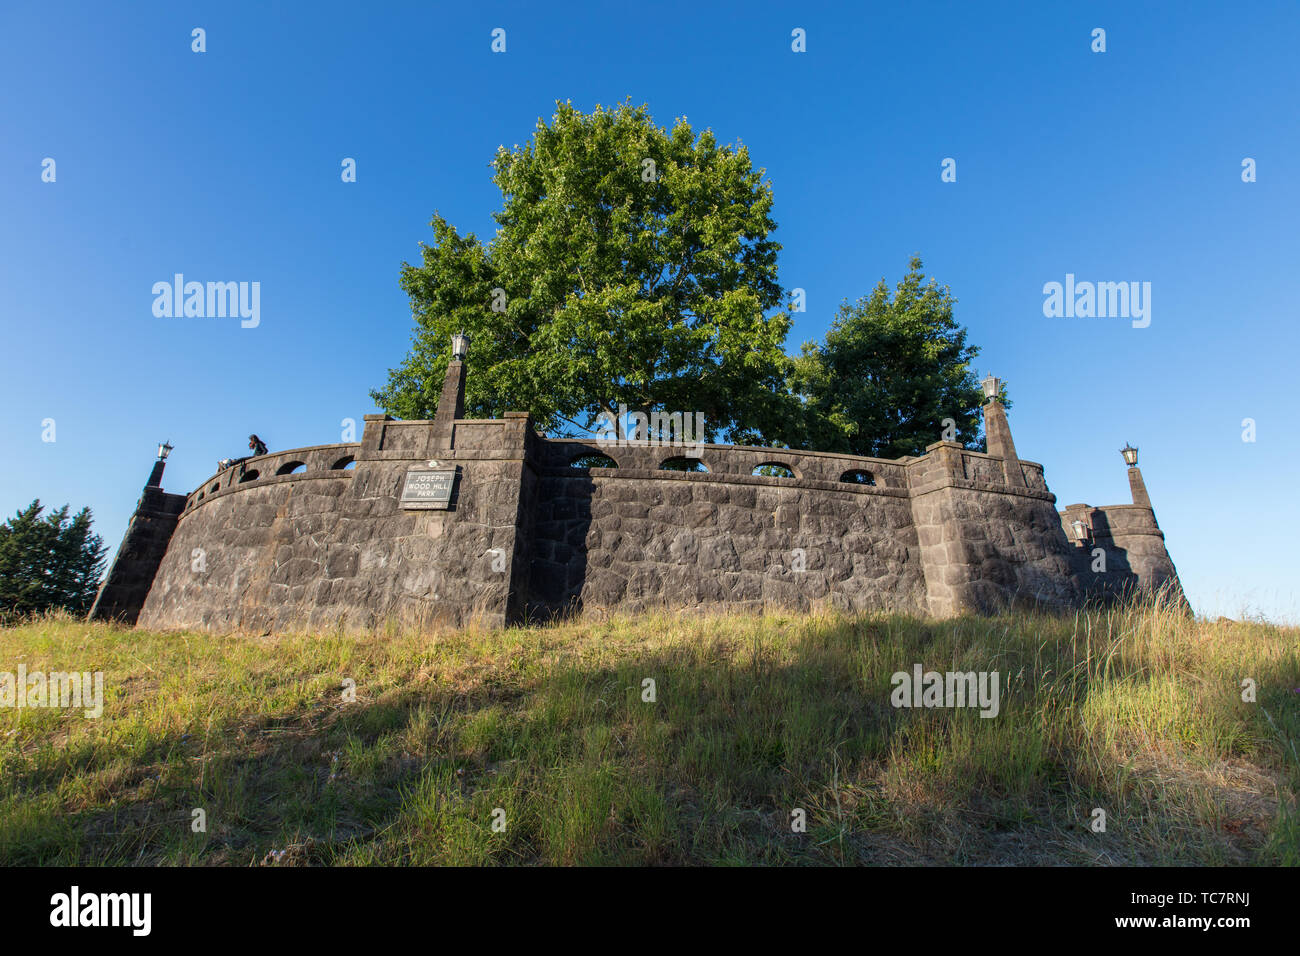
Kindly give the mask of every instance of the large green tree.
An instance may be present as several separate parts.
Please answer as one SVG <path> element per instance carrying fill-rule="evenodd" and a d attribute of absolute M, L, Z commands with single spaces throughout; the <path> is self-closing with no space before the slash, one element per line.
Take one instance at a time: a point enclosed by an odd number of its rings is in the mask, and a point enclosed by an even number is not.
<path fill-rule="evenodd" d="M 618 409 L 703 412 L 708 436 L 748 442 L 779 429 L 789 401 L 785 380 L 790 363 L 782 348 L 789 324 L 777 278 L 771 189 L 743 146 L 719 145 L 708 129 L 697 135 L 683 117 L 669 131 L 655 125 L 646 108 L 626 104 L 585 114 L 561 102 L 549 124 L 540 120 L 528 144 L 497 151 L 492 176 L 503 195 L 496 234 L 488 243 L 461 232 L 437 213 L 432 219 L 433 243 L 424 245 L 421 265 L 404 263 L 400 283 L 409 296 L 416 325 L 410 352 L 373 397 L 382 408 L 405 419 L 433 417 L 450 355 L 450 336 L 464 330 L 472 339 L 465 411 L 472 416 L 496 416 L 508 409 L 531 411 L 546 430 L 573 434 L 593 428 L 598 413 Z"/>
<path fill-rule="evenodd" d="M 801 407 L 787 418 L 779 433 L 791 446 L 890 459 L 923 453 L 926 446 L 945 438 L 945 419 L 951 420 L 951 438 L 976 449 L 983 446 L 981 410 L 984 396 L 972 363 L 980 349 L 967 344 L 967 331 L 954 319 L 952 292 L 924 276 L 920 257 L 912 256 L 908 271 L 892 293 L 883 277 L 868 297 L 842 304 L 822 344 L 806 343 L 790 377 L 790 389 L 801 401 Z"/>
<path fill-rule="evenodd" d="M 87 613 L 94 600 L 103 568 L 106 549 L 100 537 L 91 532 L 92 516 L 88 507 L 70 517 L 67 505 L 42 517 L 44 508 L 38 499 L 0 526 L 0 617 L 9 618 L 60 608 L 79 614 Z"/>

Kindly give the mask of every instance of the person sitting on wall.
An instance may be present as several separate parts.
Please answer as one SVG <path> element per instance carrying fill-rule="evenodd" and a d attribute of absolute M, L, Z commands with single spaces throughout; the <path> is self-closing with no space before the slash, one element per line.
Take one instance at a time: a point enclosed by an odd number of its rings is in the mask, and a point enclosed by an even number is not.
<path fill-rule="evenodd" d="M 249 438 L 249 448 L 254 454 L 237 458 L 228 458 L 219 460 L 217 464 L 218 472 L 242 463 L 253 457 L 268 454 L 267 445 L 255 434 L 251 434 Z"/>

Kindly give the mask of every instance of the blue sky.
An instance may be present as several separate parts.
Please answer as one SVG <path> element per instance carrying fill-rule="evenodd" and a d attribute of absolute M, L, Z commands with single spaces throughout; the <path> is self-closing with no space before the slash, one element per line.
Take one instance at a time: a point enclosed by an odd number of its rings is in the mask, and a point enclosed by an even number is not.
<path fill-rule="evenodd" d="M 417 260 L 435 208 L 462 230 L 490 235 L 500 199 L 487 167 L 497 146 L 522 143 L 561 98 L 583 109 L 632 97 L 666 126 L 681 115 L 727 142 L 743 141 L 774 184 L 782 284 L 808 292 L 787 347 L 822 336 L 839 302 L 901 277 L 911 252 L 958 298 L 957 316 L 983 351 L 979 365 L 1006 378 L 1015 403 L 1010 420 L 1020 456 L 1042 463 L 1059 504 L 1128 502 L 1120 445 L 1137 444 L 1157 515 L 1191 601 L 1203 613 L 1300 619 L 1295 583 L 1297 351 L 1300 72 L 1294 67 L 1300 4 L 1278 3 L 536 4 L 8 3 L 0 9 L 0 430 L 8 460 L 0 475 L 0 510 L 9 515 L 33 498 L 93 508 L 97 529 L 115 549 L 162 438 L 175 444 L 164 486 L 189 492 L 256 430 L 274 449 L 341 441 L 342 420 L 375 411 L 368 394 L 405 355 L 412 321 L 397 279 L 402 260 Z M 179 272 L 194 280 L 261 282 L 261 325 L 245 330 L 236 319 L 155 318 L 151 287 Z M 1082 280 L 1151 282 L 1151 325 L 1137 330 L 1124 318 L 1045 318 L 1043 285 L 1070 273 Z M 340 182 L 342 158 L 357 159 L 357 183 Z M 956 159 L 957 182 L 940 182 L 942 159 Z M 206 29 L 207 52 L 191 52 L 192 28 Z M 491 30 L 506 29 L 506 53 L 491 53 Z M 792 29 L 806 30 L 807 53 L 791 52 Z M 1257 182 L 1242 182 L 1243 158 L 1257 161 Z M 56 182 L 41 182 L 44 158 L 56 160 Z M 1091 51 L 1096 27 L 1106 29 L 1106 52 Z M 1255 419 L 1256 441 L 1242 441 L 1244 418 Z"/>

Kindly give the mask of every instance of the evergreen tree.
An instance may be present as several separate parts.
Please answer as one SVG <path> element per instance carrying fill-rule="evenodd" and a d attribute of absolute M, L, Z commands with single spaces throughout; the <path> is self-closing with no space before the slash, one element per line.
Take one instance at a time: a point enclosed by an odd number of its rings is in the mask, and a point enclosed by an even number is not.
<path fill-rule="evenodd" d="M 920 257 L 912 256 L 907 273 L 892 294 L 883 277 L 869 296 L 842 305 L 823 344 L 806 343 L 790 377 L 791 391 L 800 399 L 801 407 L 787 418 L 779 434 L 789 446 L 891 459 L 924 453 L 925 447 L 944 438 L 946 419 L 951 419 L 951 439 L 974 449 L 983 449 L 981 408 L 985 399 L 972 363 L 980 349 L 966 343 L 967 331 L 954 320 L 951 290 L 925 278 Z"/>
<path fill-rule="evenodd" d="M 42 518 L 44 507 L 36 500 L 0 526 L 0 616 L 11 618 L 58 608 L 77 614 L 87 613 L 95 598 L 103 568 L 106 549 L 100 537 L 91 532 L 92 516 L 88 507 L 71 517 L 66 505 Z"/>

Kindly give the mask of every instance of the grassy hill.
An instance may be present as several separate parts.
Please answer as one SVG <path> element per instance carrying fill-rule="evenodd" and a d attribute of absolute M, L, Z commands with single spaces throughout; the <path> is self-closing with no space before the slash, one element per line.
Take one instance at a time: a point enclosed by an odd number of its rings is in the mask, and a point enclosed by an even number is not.
<path fill-rule="evenodd" d="M 328 633 L 263 636 L 148 633 L 51 617 L 0 631 L 0 671 L 104 671 L 104 716 L 90 720 L 79 711 L 0 707 L 0 862 L 153 864 L 1295 864 L 1300 861 L 1300 630 L 1261 623 L 1199 622 L 1150 606 L 1064 617 L 1027 615 L 935 622 L 890 615 L 640 616 L 499 631 Z M 891 707 L 891 674 L 919 665 L 935 671 L 998 671 L 1002 684 L 999 716 L 981 719 L 976 709 L 908 709 Z M 1106 811 L 1105 833 L 1090 829 L 1094 807 Z M 1246 677 L 1258 684 L 1256 703 L 1241 701 Z M 193 810 L 206 813 L 206 832 L 192 832 Z M 806 832 L 791 831 L 796 808 L 806 812 Z M 497 808 L 504 811 L 504 831 L 492 829 Z"/>

